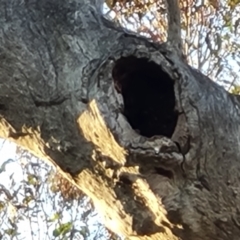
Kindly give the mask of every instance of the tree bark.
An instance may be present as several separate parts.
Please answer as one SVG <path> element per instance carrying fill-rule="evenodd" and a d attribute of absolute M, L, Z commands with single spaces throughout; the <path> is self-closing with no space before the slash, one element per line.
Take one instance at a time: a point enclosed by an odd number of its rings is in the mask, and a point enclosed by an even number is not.
<path fill-rule="evenodd" d="M 117 27 L 100 16 L 99 11 L 99 1 L 89 0 L 32 0 L 20 1 L 0 0 L 0 85 L 0 136 L 11 140 L 58 167 L 62 174 L 91 197 L 98 211 L 102 214 L 105 224 L 109 229 L 130 239 L 235 240 L 239 239 L 240 231 L 239 154 L 239 126 L 240 105 L 238 96 L 231 95 L 218 85 L 196 70 L 187 65 L 178 52 L 168 44 L 156 44 Z"/>

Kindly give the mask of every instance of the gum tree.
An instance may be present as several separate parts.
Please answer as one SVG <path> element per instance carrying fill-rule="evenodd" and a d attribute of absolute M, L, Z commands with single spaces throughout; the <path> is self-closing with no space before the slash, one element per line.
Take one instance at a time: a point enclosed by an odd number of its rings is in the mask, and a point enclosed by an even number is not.
<path fill-rule="evenodd" d="M 125 236 L 129 239 L 152 239 L 213 240 L 237 239 L 240 233 L 239 194 L 239 110 L 240 104 L 237 96 L 230 94 L 207 77 L 187 64 L 182 52 L 179 9 L 176 0 L 168 0 L 168 35 L 167 42 L 158 44 L 120 28 L 101 16 L 101 1 L 97 0 L 41 0 L 13 1 L 1 0 L 0 19 L 0 86 L 0 135 L 13 141 L 45 160 L 54 164 L 67 179 L 86 193 L 92 200 L 96 208 L 103 216 L 105 225 L 112 231 Z"/>

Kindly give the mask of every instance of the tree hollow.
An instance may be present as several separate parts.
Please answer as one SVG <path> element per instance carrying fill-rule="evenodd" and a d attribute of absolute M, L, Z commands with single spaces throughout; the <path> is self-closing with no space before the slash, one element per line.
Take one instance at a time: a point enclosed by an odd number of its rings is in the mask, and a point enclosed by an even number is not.
<path fill-rule="evenodd" d="M 128 57 L 123 57 L 117 60 L 114 68 L 113 69 L 113 78 L 115 87 L 118 92 L 122 94 L 124 102 L 124 106 L 123 113 L 134 130 L 143 136 L 150 137 L 157 135 L 162 135 L 170 138 L 172 135 L 176 126 L 178 113 L 175 109 L 175 105 L 174 82 L 167 73 L 162 70 L 160 66 L 146 58 L 139 58 L 132 56 Z"/>

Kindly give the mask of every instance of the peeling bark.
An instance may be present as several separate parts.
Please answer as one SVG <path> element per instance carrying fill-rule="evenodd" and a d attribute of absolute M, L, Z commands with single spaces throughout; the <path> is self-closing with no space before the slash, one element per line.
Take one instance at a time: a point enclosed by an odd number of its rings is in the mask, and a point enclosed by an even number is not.
<path fill-rule="evenodd" d="M 113 231 L 124 235 L 129 239 L 148 239 L 217 240 L 238 239 L 240 234 L 239 223 L 239 135 L 239 98 L 230 94 L 206 77 L 186 64 L 180 55 L 167 44 L 160 45 L 150 42 L 146 39 L 116 28 L 113 24 L 101 18 L 93 1 L 31 0 L 22 2 L 1 0 L 0 17 L 0 115 L 0 135 L 13 141 L 59 167 L 65 176 L 91 197 L 97 209 L 103 215 L 106 226 Z"/>

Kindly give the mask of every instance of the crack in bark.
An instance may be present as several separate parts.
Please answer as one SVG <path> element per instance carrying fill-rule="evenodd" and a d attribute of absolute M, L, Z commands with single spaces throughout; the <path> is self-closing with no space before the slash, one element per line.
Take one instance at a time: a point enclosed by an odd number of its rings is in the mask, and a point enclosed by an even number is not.
<path fill-rule="evenodd" d="M 54 97 L 53 95 L 50 99 L 45 100 L 41 99 L 37 96 L 32 94 L 32 96 L 34 103 L 36 107 L 49 107 L 57 105 L 60 105 L 67 100 L 71 98 L 70 97 L 69 94 L 65 95 L 65 96 L 62 94 L 57 93 Z"/>

